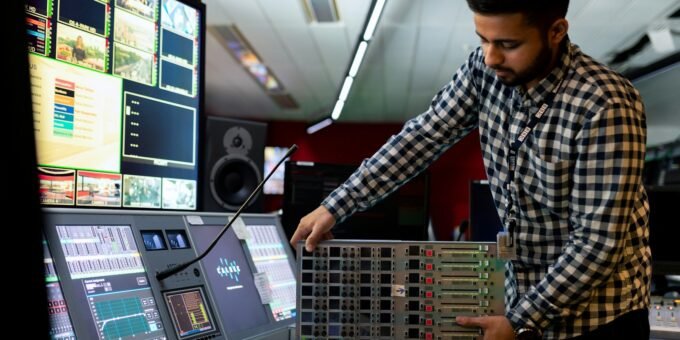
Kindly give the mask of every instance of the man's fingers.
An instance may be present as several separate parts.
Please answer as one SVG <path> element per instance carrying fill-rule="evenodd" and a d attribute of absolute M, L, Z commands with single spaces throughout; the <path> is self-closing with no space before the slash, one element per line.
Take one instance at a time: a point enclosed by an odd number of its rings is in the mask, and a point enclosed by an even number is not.
<path fill-rule="evenodd" d="M 466 327 L 479 327 L 484 328 L 485 323 L 484 321 L 484 317 L 475 317 L 457 316 L 456 319 L 456 323 L 461 326 Z"/>
<path fill-rule="evenodd" d="M 294 234 L 291 238 L 290 242 L 293 247 L 297 247 L 297 243 L 301 240 L 305 239 L 309 234 L 309 228 L 303 227 L 299 225 Z"/>
<path fill-rule="evenodd" d="M 316 227 L 318 228 L 312 228 L 312 230 L 308 237 L 307 237 L 305 246 L 307 251 L 311 253 L 315 249 L 317 244 L 322 240 L 323 234 L 320 229 L 321 228 Z"/>

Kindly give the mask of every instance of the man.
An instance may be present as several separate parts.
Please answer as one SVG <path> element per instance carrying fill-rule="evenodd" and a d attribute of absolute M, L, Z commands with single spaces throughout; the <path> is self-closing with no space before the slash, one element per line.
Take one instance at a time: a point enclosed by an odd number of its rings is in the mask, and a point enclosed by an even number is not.
<path fill-rule="evenodd" d="M 478 129 L 486 171 L 495 202 L 508 233 L 503 244 L 512 246 L 506 272 L 506 316 L 457 317 L 459 325 L 482 327 L 486 339 L 574 338 L 585 339 L 649 339 L 647 316 L 651 271 L 648 241 L 648 204 L 641 177 L 645 151 L 646 129 L 644 109 L 638 93 L 627 80 L 594 61 L 568 40 L 567 0 L 468 0 L 481 45 L 458 70 L 450 83 L 440 90 L 427 111 L 406 123 L 402 131 L 393 137 L 315 210 L 303 218 L 291 240 L 293 244 L 306 237 L 306 248 L 311 251 L 319 241 L 331 238 L 331 227 L 357 210 L 367 208 L 423 170 L 445 150 L 474 129 Z"/>

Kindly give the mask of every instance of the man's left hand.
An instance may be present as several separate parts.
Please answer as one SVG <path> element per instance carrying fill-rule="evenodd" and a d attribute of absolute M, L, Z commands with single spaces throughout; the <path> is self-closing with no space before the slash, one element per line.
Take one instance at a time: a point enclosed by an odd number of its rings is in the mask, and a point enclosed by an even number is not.
<path fill-rule="evenodd" d="M 515 336 L 513 329 L 508 319 L 504 316 L 489 316 L 473 317 L 457 316 L 456 321 L 460 326 L 467 327 L 478 327 L 482 328 L 484 336 L 484 340 L 514 340 Z"/>

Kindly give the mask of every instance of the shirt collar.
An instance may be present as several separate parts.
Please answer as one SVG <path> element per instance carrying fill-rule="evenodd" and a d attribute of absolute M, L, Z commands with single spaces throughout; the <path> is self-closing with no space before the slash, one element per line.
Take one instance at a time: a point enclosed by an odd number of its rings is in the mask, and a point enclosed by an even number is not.
<path fill-rule="evenodd" d="M 520 86 L 515 87 L 517 92 L 521 95 L 524 100 L 529 99 L 535 103 L 539 103 L 545 100 L 545 99 L 550 92 L 554 91 L 557 86 L 559 86 L 567 73 L 572 60 L 572 56 L 576 47 L 567 40 L 563 48 L 561 48 L 562 52 L 561 56 L 553 70 L 535 86 L 526 91 Z"/>

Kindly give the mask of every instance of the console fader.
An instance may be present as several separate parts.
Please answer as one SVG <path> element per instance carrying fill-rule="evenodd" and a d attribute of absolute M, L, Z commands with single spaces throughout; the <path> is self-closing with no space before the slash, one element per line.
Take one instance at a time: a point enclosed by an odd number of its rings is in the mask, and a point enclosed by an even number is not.
<path fill-rule="evenodd" d="M 460 327 L 455 322 L 455 316 L 500 315 L 504 314 L 504 261 L 496 257 L 496 243 L 448 242 L 406 242 L 333 240 L 321 243 L 313 253 L 305 252 L 303 243 L 298 244 L 298 277 L 297 284 L 299 317 L 297 321 L 297 333 L 300 339 L 328 339 L 351 338 L 367 339 L 386 338 L 428 339 L 482 339 L 481 330 Z"/>

